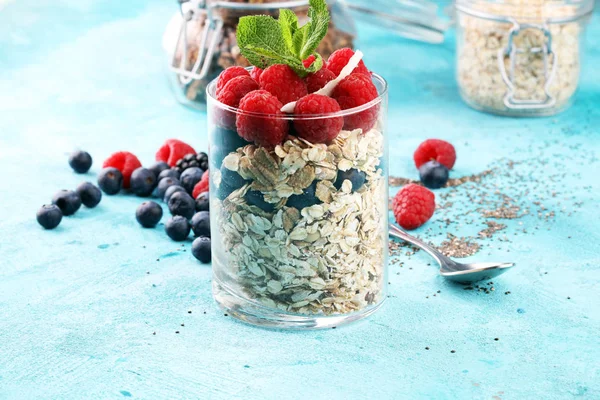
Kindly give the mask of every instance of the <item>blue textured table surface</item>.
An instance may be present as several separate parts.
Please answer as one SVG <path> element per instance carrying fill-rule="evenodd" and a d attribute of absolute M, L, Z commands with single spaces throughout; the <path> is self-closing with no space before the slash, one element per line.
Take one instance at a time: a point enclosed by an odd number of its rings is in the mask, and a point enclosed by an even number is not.
<path fill-rule="evenodd" d="M 449 234 L 473 239 L 482 249 L 471 258 L 516 261 L 519 266 L 483 289 L 464 290 L 441 279 L 425 254 L 404 255 L 390 267 L 390 298 L 380 311 L 365 321 L 341 329 L 295 333 L 261 330 L 238 322 L 219 311 L 211 298 L 211 267 L 198 263 L 178 245 L 166 239 L 163 229 L 143 230 L 135 223 L 134 210 L 141 200 L 132 196 L 105 197 L 98 209 L 82 210 L 49 233 L 35 223 L 34 212 L 60 188 L 74 188 L 82 179 L 94 180 L 102 160 L 115 150 L 132 150 L 146 163 L 152 162 L 155 150 L 168 137 L 182 138 L 200 149 L 206 149 L 205 116 L 179 106 L 172 97 L 163 72 L 162 31 L 175 6 L 172 1 L 0 1 L 0 163 L 2 167 L 0 219 L 0 399 L 125 398 L 261 398 L 429 398 L 524 399 L 600 398 L 600 189 L 600 107 L 600 28 L 597 14 L 587 35 L 588 48 L 582 88 L 574 107 L 558 117 L 532 120 L 499 118 L 475 112 L 461 103 L 453 76 L 453 40 L 437 47 L 410 42 L 361 26 L 359 47 L 365 52 L 367 64 L 390 81 L 389 131 L 392 175 L 416 178 L 411 156 L 419 142 L 431 136 L 454 142 L 459 156 L 453 177 L 477 174 L 493 166 L 497 171 L 481 182 L 435 192 L 442 209 L 417 234 L 439 245 Z M 504 193 L 529 214 L 510 220 L 493 220 L 507 226 L 490 239 L 476 238 L 487 220 L 468 197 L 484 186 L 489 195 Z M 67 166 L 67 154 L 77 146 L 92 152 L 95 162 L 88 176 L 76 176 Z"/>

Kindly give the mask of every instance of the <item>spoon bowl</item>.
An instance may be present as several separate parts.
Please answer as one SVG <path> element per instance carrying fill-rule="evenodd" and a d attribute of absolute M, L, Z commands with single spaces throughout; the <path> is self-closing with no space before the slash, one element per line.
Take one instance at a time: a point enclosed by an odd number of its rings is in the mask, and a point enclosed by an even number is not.
<path fill-rule="evenodd" d="M 395 225 L 390 223 L 389 235 L 406 241 L 422 249 L 432 256 L 440 264 L 440 275 L 447 279 L 464 284 L 469 284 L 483 280 L 487 280 L 492 279 L 501 274 L 514 267 L 515 263 L 501 263 L 489 262 L 462 264 L 457 262 L 442 254 L 438 250 L 418 239 L 410 235 Z"/>

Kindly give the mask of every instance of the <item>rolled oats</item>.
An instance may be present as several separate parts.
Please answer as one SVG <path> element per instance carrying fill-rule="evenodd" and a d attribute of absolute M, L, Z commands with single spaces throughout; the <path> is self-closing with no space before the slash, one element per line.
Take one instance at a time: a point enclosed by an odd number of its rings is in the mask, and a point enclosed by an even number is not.
<path fill-rule="evenodd" d="M 242 288 L 246 296 L 270 307 L 301 314 L 328 314 L 353 312 L 382 301 L 384 286 L 384 271 L 388 248 L 385 227 L 387 222 L 386 181 L 380 162 L 384 152 L 382 134 L 375 128 L 368 132 L 343 130 L 331 145 L 314 144 L 293 137 L 271 150 L 262 147 L 246 146 L 225 157 L 223 165 L 251 181 L 217 204 L 216 211 L 220 229 L 220 238 L 213 238 L 227 253 L 226 273 Z M 365 173 L 367 181 L 359 191 L 354 191 L 349 180 L 344 181 L 338 191 L 333 183 L 342 168 L 355 168 Z M 285 205 L 289 197 L 301 193 L 312 184 L 315 188 L 315 197 L 321 202 L 299 209 Z M 272 212 L 267 212 L 247 203 L 244 197 L 248 190 L 258 190 L 274 208 Z"/>

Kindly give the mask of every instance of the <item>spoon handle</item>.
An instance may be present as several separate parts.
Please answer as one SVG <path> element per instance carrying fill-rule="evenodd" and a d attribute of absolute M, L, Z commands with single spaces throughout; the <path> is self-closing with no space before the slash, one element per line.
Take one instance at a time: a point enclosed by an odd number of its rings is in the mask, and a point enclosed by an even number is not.
<path fill-rule="evenodd" d="M 389 235 L 403 240 L 412 244 L 420 248 L 425 251 L 429 254 L 442 266 L 447 266 L 455 264 L 453 260 L 450 259 L 428 244 L 424 242 L 417 238 L 410 235 L 398 227 L 394 224 L 390 223 L 389 226 Z"/>

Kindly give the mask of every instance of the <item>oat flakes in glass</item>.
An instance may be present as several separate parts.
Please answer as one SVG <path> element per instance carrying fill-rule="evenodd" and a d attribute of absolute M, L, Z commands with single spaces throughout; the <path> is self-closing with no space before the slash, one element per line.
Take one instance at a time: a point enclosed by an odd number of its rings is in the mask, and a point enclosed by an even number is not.
<path fill-rule="evenodd" d="M 206 108 L 206 88 L 209 82 L 215 78 L 226 68 L 236 65 L 246 67 L 250 65 L 240 52 L 236 39 L 236 30 L 240 18 L 249 15 L 269 15 L 277 17 L 281 8 L 290 9 L 299 17 L 301 24 L 307 19 L 308 0 L 260 0 L 256 1 L 246 0 L 180 0 L 181 11 L 170 20 L 163 37 L 163 46 L 167 54 L 169 67 L 168 74 L 172 89 L 177 100 L 184 105 L 203 110 Z M 321 42 L 317 50 L 325 59 L 336 50 L 347 47 L 352 48 L 356 34 L 353 20 L 348 13 L 344 4 L 336 0 L 330 0 L 328 5 L 331 18 L 327 35 Z"/>
<path fill-rule="evenodd" d="M 457 80 L 462 98 L 468 104 L 478 110 L 509 116 L 545 116 L 557 114 L 572 105 L 579 82 L 583 50 L 583 34 L 593 8 L 593 0 L 457 0 Z"/>
<path fill-rule="evenodd" d="M 297 117 L 288 113 L 280 116 L 291 126 L 301 118 L 315 121 L 344 116 L 348 121 L 359 115 L 376 115 L 375 125 L 366 131 L 342 129 L 334 140 L 327 144 L 314 144 L 290 135 L 281 144 L 271 148 L 245 142 L 236 132 L 217 125 L 218 114 L 241 112 L 218 102 L 215 97 L 215 80 L 207 88 L 210 149 L 210 192 L 213 280 L 213 293 L 218 304 L 229 313 L 244 321 L 267 327 L 296 328 L 326 328 L 363 318 L 378 309 L 386 297 L 388 242 L 388 226 L 387 151 L 385 129 L 387 106 L 387 83 L 374 73 L 371 78 L 379 93 L 377 98 L 362 106 L 332 114 Z M 353 180 L 344 179 L 349 173 Z"/>

